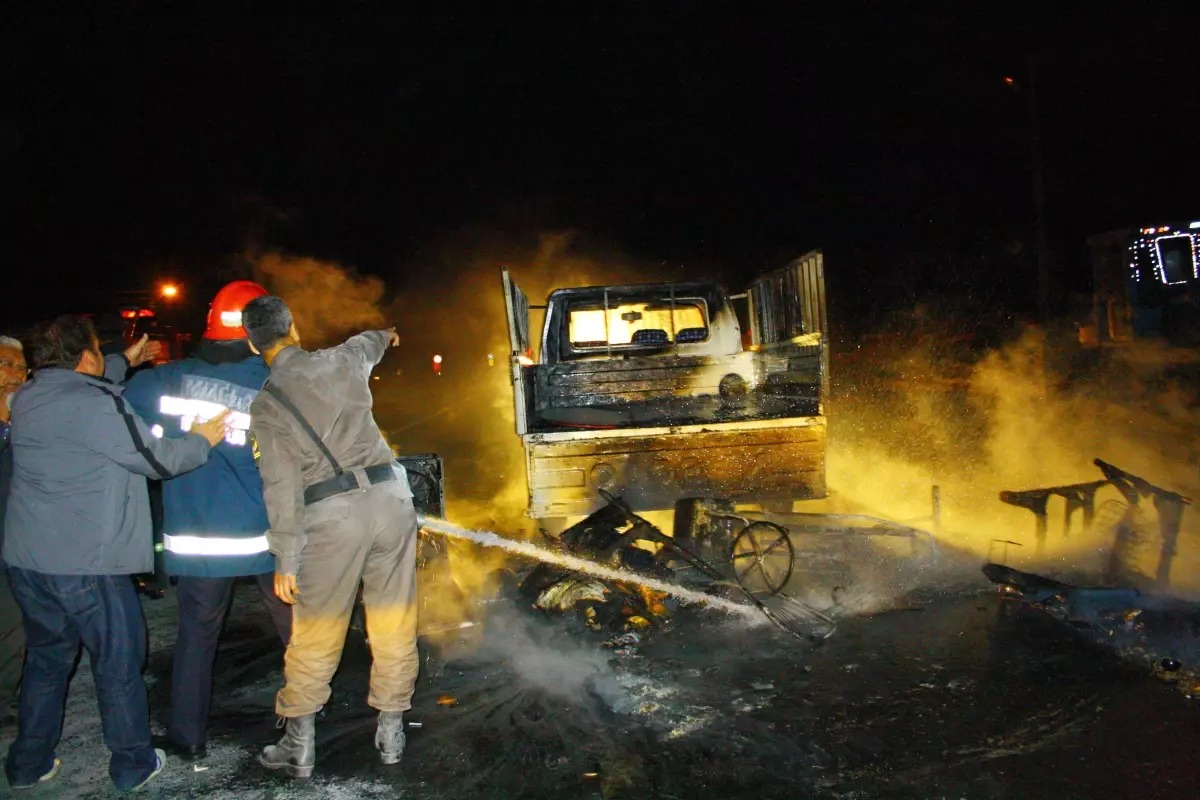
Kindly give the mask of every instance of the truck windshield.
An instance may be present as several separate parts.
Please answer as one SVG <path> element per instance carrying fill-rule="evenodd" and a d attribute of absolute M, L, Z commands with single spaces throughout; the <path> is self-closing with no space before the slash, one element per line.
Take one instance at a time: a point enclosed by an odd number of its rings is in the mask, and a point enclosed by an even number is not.
<path fill-rule="evenodd" d="M 659 345 L 705 341 L 709 337 L 704 300 L 676 298 L 673 303 L 665 299 L 643 300 L 611 300 L 606 312 L 604 305 L 590 300 L 570 304 L 568 315 L 568 333 L 572 349 L 583 350 L 626 346 Z"/>

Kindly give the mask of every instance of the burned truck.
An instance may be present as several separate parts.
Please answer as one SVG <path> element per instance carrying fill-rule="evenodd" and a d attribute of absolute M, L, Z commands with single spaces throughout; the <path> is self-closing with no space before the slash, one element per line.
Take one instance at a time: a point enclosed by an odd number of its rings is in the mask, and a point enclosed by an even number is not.
<path fill-rule="evenodd" d="M 671 509 L 680 497 L 715 497 L 737 502 L 789 504 L 794 500 L 824 497 L 828 342 L 822 253 L 816 250 L 754 281 L 743 294 L 731 294 L 716 282 L 700 281 L 564 288 L 551 292 L 544 305 L 533 306 L 506 269 L 501 274 L 509 326 L 516 427 L 525 447 L 530 514 L 550 530 L 569 518 L 585 516 L 606 505 L 600 491 L 619 494 L 633 510 Z M 530 309 L 544 311 L 541 339 L 536 353 L 530 325 Z"/>

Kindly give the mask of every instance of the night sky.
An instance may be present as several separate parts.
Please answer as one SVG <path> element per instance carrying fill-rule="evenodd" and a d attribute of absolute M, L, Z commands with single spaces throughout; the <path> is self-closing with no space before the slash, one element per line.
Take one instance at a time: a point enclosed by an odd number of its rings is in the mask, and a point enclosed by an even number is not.
<path fill-rule="evenodd" d="M 35 314 L 88 310 L 98 292 L 143 286 L 156 275 L 209 273 L 246 248 L 271 248 L 338 261 L 385 277 L 391 292 L 419 292 L 433 277 L 418 269 L 422 249 L 470 231 L 487 230 L 519 241 L 543 231 L 575 229 L 580 237 L 683 276 L 694 264 L 735 282 L 813 247 L 825 248 L 834 299 L 847 309 L 906 302 L 923 291 L 982 293 L 1022 311 L 1031 306 L 1032 218 L 1027 56 L 1035 55 L 1057 288 L 1086 292 L 1083 240 L 1091 232 L 1199 215 L 1195 121 L 1200 113 L 1195 49 L 1182 21 L 1143 7 L 1117 15 L 1089 3 L 1076 15 L 990 3 L 990 10 L 954 15 L 952 3 L 780 3 L 772 13 L 732 13 L 735 3 L 547 4 L 537 12 L 499 3 L 491 13 L 340 10 L 335 17 L 298 16 L 251 3 L 242 14 L 160 15 L 153 3 L 24 3 L 0 24 L 4 88 L 0 112 L 5 292 L 0 327 Z"/>

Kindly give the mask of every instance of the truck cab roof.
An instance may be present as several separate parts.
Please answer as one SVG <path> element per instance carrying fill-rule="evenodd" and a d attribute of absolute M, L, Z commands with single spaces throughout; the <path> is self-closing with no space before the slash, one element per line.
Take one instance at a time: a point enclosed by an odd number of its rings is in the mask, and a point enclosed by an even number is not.
<path fill-rule="evenodd" d="M 717 300 L 728 295 L 725 288 L 715 281 L 681 281 L 673 282 L 589 286 L 581 287 L 562 288 L 552 291 L 547 300 L 547 305 L 564 300 L 592 297 L 601 298 L 606 291 L 612 297 L 620 297 L 667 294 L 673 293 L 679 296 L 698 296 Z"/>

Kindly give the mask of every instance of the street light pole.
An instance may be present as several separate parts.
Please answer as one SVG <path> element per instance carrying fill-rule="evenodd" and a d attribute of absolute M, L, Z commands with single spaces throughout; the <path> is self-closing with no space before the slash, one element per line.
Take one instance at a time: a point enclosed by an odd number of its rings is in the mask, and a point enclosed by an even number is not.
<path fill-rule="evenodd" d="M 1028 58 L 1030 133 L 1032 154 L 1032 185 L 1035 215 L 1035 253 L 1037 273 L 1037 294 L 1039 319 L 1044 326 L 1050 322 L 1050 257 L 1047 231 L 1044 162 L 1038 110 L 1036 76 L 1037 68 L 1036 57 L 1031 54 Z"/>

